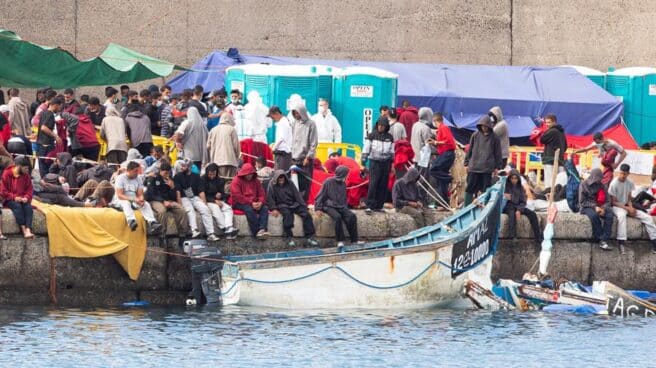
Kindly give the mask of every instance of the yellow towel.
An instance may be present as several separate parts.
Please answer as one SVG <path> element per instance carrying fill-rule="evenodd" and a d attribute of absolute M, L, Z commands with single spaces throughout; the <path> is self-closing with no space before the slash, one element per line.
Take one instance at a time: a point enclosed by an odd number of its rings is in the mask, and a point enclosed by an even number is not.
<path fill-rule="evenodd" d="M 113 209 L 99 208 L 72 208 L 46 204 L 34 201 L 34 205 L 46 215 L 49 244 L 49 252 L 51 257 L 93 258 L 112 254 L 133 281 L 138 279 L 145 256 L 147 247 L 145 223 L 141 214 L 137 212 L 138 229 L 133 232 L 127 225 L 124 214 Z"/>

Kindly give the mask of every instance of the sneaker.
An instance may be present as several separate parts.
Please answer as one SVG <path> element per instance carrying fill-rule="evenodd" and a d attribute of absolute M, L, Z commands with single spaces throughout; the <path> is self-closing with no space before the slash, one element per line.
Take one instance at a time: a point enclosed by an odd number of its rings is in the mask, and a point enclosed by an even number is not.
<path fill-rule="evenodd" d="M 341 241 L 337 243 L 337 247 L 340 248 L 345 246 L 343 245 L 345 245 L 343 241 Z"/>
<path fill-rule="evenodd" d="M 618 241 L 618 245 L 619 251 L 621 255 L 625 255 L 626 254 L 625 247 L 625 242 L 623 240 L 619 240 L 621 241 Z"/>
<path fill-rule="evenodd" d="M 656 254 L 656 248 L 653 248 L 651 252 L 652 254 Z"/>
<path fill-rule="evenodd" d="M 608 251 L 614 249 L 605 241 L 601 241 L 599 247 L 603 250 Z"/>
<path fill-rule="evenodd" d="M 269 235 L 269 234 L 265 229 L 261 229 L 257 232 L 256 237 L 257 238 L 262 239 L 262 240 L 266 239 Z"/>
<path fill-rule="evenodd" d="M 316 239 L 312 238 L 308 238 L 306 242 L 306 246 L 309 247 L 318 247 L 319 245 L 318 241 Z"/>
<path fill-rule="evenodd" d="M 226 239 L 231 240 L 233 240 L 237 238 L 237 235 L 239 231 L 233 227 L 231 227 L 227 229 L 224 234 L 226 235 Z"/>
<path fill-rule="evenodd" d="M 365 212 L 367 215 L 371 215 L 373 214 L 373 210 L 369 208 L 367 208 L 366 207 Z"/>
<path fill-rule="evenodd" d="M 296 247 L 296 244 L 292 238 L 286 238 L 286 243 L 288 247 Z"/>
<path fill-rule="evenodd" d="M 363 241 L 357 241 L 353 244 L 360 245 L 362 245 L 366 243 Z"/>
<path fill-rule="evenodd" d="M 191 237 L 193 238 L 197 238 L 201 236 L 203 234 L 197 230 L 193 230 L 192 233 Z"/>
<path fill-rule="evenodd" d="M 159 234 L 162 230 L 162 226 L 160 223 L 156 222 L 149 222 L 147 226 L 147 231 L 148 235 L 154 235 Z"/>
<path fill-rule="evenodd" d="M 212 233 L 207 236 L 207 240 L 210 241 L 216 241 L 221 240 L 219 239 L 221 238 L 216 235 Z"/>
<path fill-rule="evenodd" d="M 137 230 L 138 225 L 136 220 L 133 219 L 128 221 L 128 225 L 133 232 Z"/>

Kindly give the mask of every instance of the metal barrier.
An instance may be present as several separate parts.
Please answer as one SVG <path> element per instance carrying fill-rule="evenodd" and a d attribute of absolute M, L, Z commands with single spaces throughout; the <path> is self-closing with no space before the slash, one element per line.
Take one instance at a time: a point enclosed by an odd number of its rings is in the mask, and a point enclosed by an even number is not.
<path fill-rule="evenodd" d="M 319 143 L 316 152 L 316 157 L 320 159 L 324 163 L 332 152 L 341 152 L 341 156 L 346 156 L 354 159 L 358 162 L 360 162 L 361 156 L 361 149 L 359 145 L 347 143 Z"/>
<path fill-rule="evenodd" d="M 152 135 L 153 146 L 162 146 L 166 155 L 166 152 L 171 159 L 174 163 L 177 158 L 177 150 L 175 145 L 172 141 L 167 138 L 160 136 Z M 99 132 L 96 132 L 97 139 L 100 144 L 100 148 L 98 160 L 105 157 L 107 153 L 107 142 L 101 138 Z M 130 145 L 130 141 L 126 140 L 129 147 Z"/>

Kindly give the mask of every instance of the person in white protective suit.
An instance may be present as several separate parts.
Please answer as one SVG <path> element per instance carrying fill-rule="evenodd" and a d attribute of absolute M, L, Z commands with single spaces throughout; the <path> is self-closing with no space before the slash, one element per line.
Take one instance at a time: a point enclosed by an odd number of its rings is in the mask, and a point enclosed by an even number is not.
<path fill-rule="evenodd" d="M 250 91 L 247 96 L 248 102 L 244 108 L 246 116 L 246 122 L 251 124 L 250 130 L 254 141 L 260 142 L 268 144 L 267 135 L 267 131 L 272 125 L 272 120 L 268 117 L 269 109 L 262 101 L 261 97 L 257 91 Z"/>
<path fill-rule="evenodd" d="M 306 107 L 305 100 L 298 94 L 291 94 L 287 102 L 287 108 L 288 112 L 287 119 L 291 122 L 295 121 L 292 112 L 292 108 L 301 104 Z"/>
<path fill-rule="evenodd" d="M 325 99 L 319 99 L 318 112 L 312 116 L 312 120 L 315 122 L 317 129 L 319 143 L 342 143 L 342 129 L 340 124 L 329 108 L 329 102 Z"/>
<path fill-rule="evenodd" d="M 235 129 L 237 132 L 238 138 L 240 141 L 248 138 L 252 138 L 252 124 L 248 120 L 246 114 L 245 107 L 242 103 L 242 93 L 237 89 L 233 89 L 230 94 L 231 96 L 231 103 L 227 106 L 225 110 L 232 114 L 235 124 Z"/>

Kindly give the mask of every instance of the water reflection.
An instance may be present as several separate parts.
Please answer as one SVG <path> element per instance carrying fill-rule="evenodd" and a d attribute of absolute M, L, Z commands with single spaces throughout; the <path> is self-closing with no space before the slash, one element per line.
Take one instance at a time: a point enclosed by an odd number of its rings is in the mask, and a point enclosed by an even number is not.
<path fill-rule="evenodd" d="M 520 313 L 432 310 L 392 311 L 352 310 L 348 311 L 319 310 L 309 311 L 292 311 L 237 307 L 115 309 L 77 309 L 0 307 L 0 366 L 14 365 L 18 362 L 29 362 L 20 366 L 147 366 L 199 366 L 214 362 L 240 366 L 282 365 L 287 366 L 436 366 L 571 366 L 573 362 L 600 365 L 622 355 L 624 365 L 649 366 L 653 360 L 642 350 L 646 340 L 650 341 L 656 333 L 656 320 L 536 313 Z"/>

